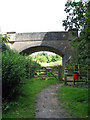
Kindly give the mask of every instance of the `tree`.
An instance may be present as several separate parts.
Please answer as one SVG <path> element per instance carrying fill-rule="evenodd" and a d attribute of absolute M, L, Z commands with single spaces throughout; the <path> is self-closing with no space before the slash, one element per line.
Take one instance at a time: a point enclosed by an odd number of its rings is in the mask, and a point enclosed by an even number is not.
<path fill-rule="evenodd" d="M 72 46 L 76 49 L 76 56 L 75 56 L 77 60 L 75 62 L 75 59 L 72 59 L 72 63 L 76 63 L 73 65 L 79 65 L 80 69 L 79 67 L 79 70 L 82 75 L 84 72 L 84 75 L 87 75 L 88 68 L 89 58 L 89 44 L 88 40 L 89 41 L 90 25 L 90 19 L 89 21 L 90 15 L 90 11 L 89 6 L 90 8 L 90 2 L 77 2 L 73 1 L 75 2 L 69 1 L 71 2 L 67 2 L 65 5 L 66 8 L 65 9 L 66 13 L 68 13 L 66 20 L 63 20 L 63 25 L 65 28 L 65 30 L 70 29 L 76 28 L 76 29 L 80 30 L 80 34 L 79 37 L 78 37 L 74 39 L 70 42 Z"/>
<path fill-rule="evenodd" d="M 62 59 L 61 58 L 60 56 L 56 54 L 56 55 L 45 53 L 47 52 L 43 52 L 41 53 L 36 54 L 38 55 L 33 56 L 33 59 L 39 60 L 41 62 L 48 62 L 46 63 L 54 62 Z"/>
<path fill-rule="evenodd" d="M 75 2 L 70 1 L 66 3 L 65 6 L 65 10 L 64 11 L 68 14 L 66 20 L 63 20 L 63 25 L 65 28 L 65 30 L 70 29 L 77 28 L 79 31 L 80 29 L 85 27 L 85 17 L 86 7 L 86 3 L 84 2 L 77 2 L 73 1 Z"/>

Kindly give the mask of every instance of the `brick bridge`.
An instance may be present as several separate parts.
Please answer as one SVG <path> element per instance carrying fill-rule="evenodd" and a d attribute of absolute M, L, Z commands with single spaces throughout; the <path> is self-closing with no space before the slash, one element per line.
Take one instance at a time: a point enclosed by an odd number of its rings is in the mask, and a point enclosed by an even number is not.
<path fill-rule="evenodd" d="M 53 52 L 61 56 L 62 58 L 62 62 L 64 67 L 65 67 L 65 63 L 67 62 L 71 55 L 74 51 L 74 50 L 69 43 L 69 41 L 76 37 L 77 35 L 77 31 L 75 30 L 70 30 L 72 31 L 64 32 L 66 31 L 62 32 L 41 32 L 25 33 L 21 33 L 11 32 L 7 32 L 7 36 L 10 36 L 7 43 L 10 47 L 11 49 L 15 49 L 16 50 L 20 53 L 27 54 L 27 55 L 31 54 L 35 52 L 42 51 L 48 51 Z"/>

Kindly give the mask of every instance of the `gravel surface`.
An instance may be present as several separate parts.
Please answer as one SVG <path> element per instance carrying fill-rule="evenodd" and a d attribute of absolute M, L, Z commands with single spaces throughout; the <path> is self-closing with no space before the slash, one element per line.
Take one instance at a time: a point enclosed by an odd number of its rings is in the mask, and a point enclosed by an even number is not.
<path fill-rule="evenodd" d="M 58 88 L 63 84 L 54 84 L 56 85 L 51 85 L 44 89 L 37 95 L 36 106 L 36 118 L 72 118 L 70 115 L 69 117 L 65 110 L 60 107 L 59 101 L 57 96 L 57 92 Z"/>

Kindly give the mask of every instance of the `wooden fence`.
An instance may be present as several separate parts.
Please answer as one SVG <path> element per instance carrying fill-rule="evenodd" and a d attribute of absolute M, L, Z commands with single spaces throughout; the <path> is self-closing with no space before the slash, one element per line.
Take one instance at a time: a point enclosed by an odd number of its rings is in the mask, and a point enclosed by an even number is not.
<path fill-rule="evenodd" d="M 75 86 L 75 83 L 79 82 L 84 83 L 82 82 L 87 83 L 87 78 L 86 80 L 84 79 L 80 79 L 80 75 L 79 75 L 77 80 L 74 80 L 73 77 L 73 72 L 75 71 L 71 70 L 73 71 L 69 73 L 69 71 L 71 69 L 67 70 L 68 72 L 67 74 L 64 74 L 64 84 L 67 84 L 65 85 L 73 83 Z"/>
<path fill-rule="evenodd" d="M 64 74 L 64 71 L 62 66 L 58 66 L 54 67 L 42 67 L 38 69 L 38 72 L 37 70 L 35 74 L 39 73 L 42 73 L 47 74 L 49 71 L 49 75 L 50 74 L 58 80 L 63 81 L 64 81 L 64 84 L 69 84 L 73 83 L 75 86 L 75 83 L 79 82 L 83 82 L 87 83 L 88 80 L 83 79 L 85 80 L 80 79 L 80 78 L 79 76 L 78 80 L 73 80 L 73 73 L 74 71 L 70 69 L 67 69 L 68 73 L 67 71 L 67 74 Z M 31 72 L 29 69 L 29 74 L 28 78 L 31 78 L 32 77 Z M 38 74 L 38 75 L 39 75 L 40 74 Z"/>

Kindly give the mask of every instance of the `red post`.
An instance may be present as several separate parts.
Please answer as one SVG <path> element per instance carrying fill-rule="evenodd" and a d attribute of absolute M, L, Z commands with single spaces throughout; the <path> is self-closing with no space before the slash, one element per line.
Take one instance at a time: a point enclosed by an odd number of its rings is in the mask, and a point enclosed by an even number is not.
<path fill-rule="evenodd" d="M 73 74 L 74 86 L 75 84 L 75 80 L 79 79 L 78 78 L 78 74 L 79 76 L 78 72 L 74 72 Z"/>

